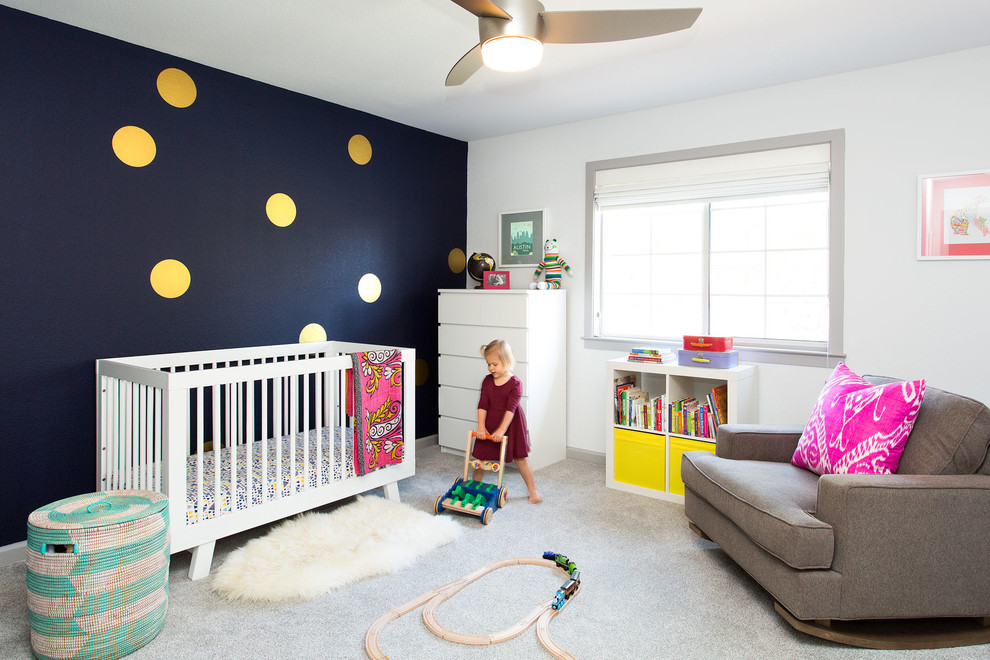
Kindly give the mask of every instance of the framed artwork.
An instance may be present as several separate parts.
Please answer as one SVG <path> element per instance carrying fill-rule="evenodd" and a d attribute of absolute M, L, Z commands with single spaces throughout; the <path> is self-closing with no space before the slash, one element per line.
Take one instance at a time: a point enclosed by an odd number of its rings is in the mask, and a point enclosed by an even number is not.
<path fill-rule="evenodd" d="M 543 260 L 543 244 L 548 231 L 545 209 L 504 213 L 499 214 L 499 265 L 503 267 L 536 266 Z"/>
<path fill-rule="evenodd" d="M 484 273 L 483 288 L 486 289 L 509 289 L 510 275 L 509 271 L 487 271 Z"/>
<path fill-rule="evenodd" d="M 990 171 L 979 171 L 919 177 L 918 260 L 940 259 L 990 259 Z"/>

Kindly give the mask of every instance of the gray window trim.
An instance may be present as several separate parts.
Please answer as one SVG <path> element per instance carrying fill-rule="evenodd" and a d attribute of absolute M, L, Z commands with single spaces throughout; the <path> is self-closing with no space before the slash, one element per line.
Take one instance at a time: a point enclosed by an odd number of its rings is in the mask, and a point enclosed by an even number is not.
<path fill-rule="evenodd" d="M 824 131 L 667 152 L 586 162 L 586 245 L 585 314 L 584 343 L 586 348 L 626 351 L 631 346 L 648 342 L 655 345 L 656 340 L 639 340 L 595 337 L 594 294 L 600 261 L 595 253 L 600 247 L 595 240 L 595 207 L 594 194 L 597 172 L 605 170 L 738 154 L 825 143 L 829 143 L 831 149 L 829 248 L 830 272 L 829 295 L 829 334 L 827 350 L 813 351 L 789 348 L 785 346 L 739 346 L 741 359 L 745 361 L 810 366 L 833 366 L 845 357 L 843 352 L 844 266 L 844 165 L 845 159 L 844 128 Z"/>

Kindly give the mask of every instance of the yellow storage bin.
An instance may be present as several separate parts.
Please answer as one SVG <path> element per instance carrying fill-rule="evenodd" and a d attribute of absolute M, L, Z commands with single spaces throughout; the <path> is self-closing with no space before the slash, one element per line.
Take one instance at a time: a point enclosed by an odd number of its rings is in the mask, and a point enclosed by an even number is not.
<path fill-rule="evenodd" d="M 683 452 L 702 450 L 714 454 L 715 452 L 715 443 L 679 437 L 670 437 L 670 492 L 680 495 L 684 495 L 684 485 L 681 476 L 681 460 Z"/>
<path fill-rule="evenodd" d="M 665 491 L 665 436 L 633 430 L 616 428 L 614 432 L 614 477 L 615 481 L 661 491 Z"/>

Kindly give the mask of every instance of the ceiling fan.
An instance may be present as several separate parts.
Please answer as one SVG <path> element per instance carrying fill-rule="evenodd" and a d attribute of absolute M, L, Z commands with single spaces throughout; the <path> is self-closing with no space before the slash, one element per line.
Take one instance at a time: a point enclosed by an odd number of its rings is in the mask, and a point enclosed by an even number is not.
<path fill-rule="evenodd" d="M 521 71 L 535 66 L 540 62 L 544 43 L 569 44 L 617 41 L 657 35 L 690 28 L 701 12 L 700 8 L 678 9 L 571 11 L 546 12 L 543 4 L 537 0 L 451 0 L 478 17 L 480 39 L 478 44 L 470 50 L 453 66 L 446 78 L 446 86 L 460 85 L 483 66 L 504 71 Z"/>

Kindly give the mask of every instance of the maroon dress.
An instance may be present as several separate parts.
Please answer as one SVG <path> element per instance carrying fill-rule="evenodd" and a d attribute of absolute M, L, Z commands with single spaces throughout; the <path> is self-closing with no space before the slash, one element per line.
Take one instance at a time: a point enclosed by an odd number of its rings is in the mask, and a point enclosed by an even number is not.
<path fill-rule="evenodd" d="M 515 376 L 511 376 L 507 382 L 500 386 L 496 385 L 493 376 L 490 374 L 483 379 L 478 408 L 486 411 L 486 429 L 490 433 L 499 428 L 507 411 L 513 412 L 514 416 L 506 433 L 508 440 L 505 458 L 506 462 L 511 462 L 515 458 L 526 458 L 530 450 L 527 424 L 520 403 L 522 387 L 521 381 Z M 490 440 L 476 439 L 474 444 L 473 455 L 477 460 L 498 461 L 500 452 L 499 443 Z"/>

